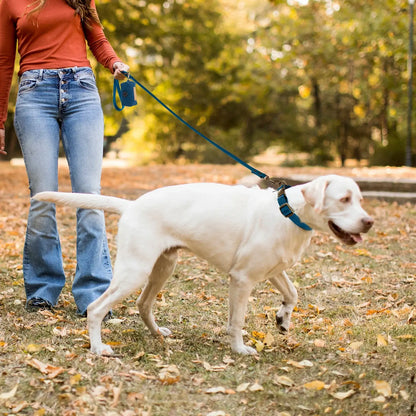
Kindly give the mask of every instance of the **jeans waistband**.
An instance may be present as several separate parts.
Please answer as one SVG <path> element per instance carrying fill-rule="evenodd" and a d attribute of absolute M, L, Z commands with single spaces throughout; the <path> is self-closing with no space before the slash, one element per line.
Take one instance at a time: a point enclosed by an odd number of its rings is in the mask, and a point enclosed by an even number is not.
<path fill-rule="evenodd" d="M 68 76 L 74 75 L 80 72 L 89 72 L 92 74 L 94 73 L 90 67 L 79 67 L 75 66 L 75 67 L 66 68 L 52 69 L 35 69 L 26 71 L 20 76 L 22 77 L 26 76 L 30 74 L 33 77 L 38 79 L 51 78 L 62 78 Z"/>

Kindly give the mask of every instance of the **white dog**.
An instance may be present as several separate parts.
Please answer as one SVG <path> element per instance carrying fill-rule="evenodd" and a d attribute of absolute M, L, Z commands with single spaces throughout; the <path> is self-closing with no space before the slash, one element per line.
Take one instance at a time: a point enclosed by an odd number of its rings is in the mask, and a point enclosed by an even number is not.
<path fill-rule="evenodd" d="M 90 337 L 91 351 L 97 354 L 112 354 L 112 349 L 101 341 L 101 322 L 111 308 L 134 291 L 145 286 L 138 300 L 140 315 L 153 335 L 170 336 L 170 330 L 157 325 L 151 310 L 155 298 L 175 268 L 178 248 L 186 248 L 230 275 L 228 332 L 231 338 L 231 347 L 236 352 L 244 354 L 255 354 L 256 350 L 244 344 L 242 330 L 248 298 L 255 284 L 267 278 L 283 295 L 283 303 L 275 318 L 282 331 L 288 330 L 293 307 L 297 304 L 297 291 L 284 271 L 298 261 L 309 244 L 313 233 L 295 224 L 294 219 L 316 230 L 330 232 L 346 244 L 354 244 L 361 241 L 360 233 L 368 232 L 374 221 L 363 209 L 360 204 L 362 197 L 358 186 L 352 179 L 333 175 L 318 178 L 308 183 L 288 188 L 278 202 L 275 190 L 203 183 L 182 185 L 161 188 L 145 194 L 135 201 L 98 195 L 54 192 L 43 192 L 34 196 L 37 200 L 54 202 L 80 208 L 102 209 L 121 214 L 118 237 L 118 253 L 115 263 L 113 280 L 105 293 L 88 307 L 88 324 Z M 284 205 L 281 212 L 278 205 Z"/>

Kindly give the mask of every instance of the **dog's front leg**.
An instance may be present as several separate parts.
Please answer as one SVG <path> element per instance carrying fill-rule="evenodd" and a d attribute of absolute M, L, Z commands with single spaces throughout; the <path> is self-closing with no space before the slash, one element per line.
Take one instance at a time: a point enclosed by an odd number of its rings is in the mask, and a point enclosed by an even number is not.
<path fill-rule="evenodd" d="M 229 296 L 229 314 L 228 329 L 227 331 L 231 339 L 231 349 L 236 352 L 247 355 L 251 354 L 255 354 L 258 352 L 253 348 L 245 345 L 243 340 L 242 331 L 244 323 L 248 299 L 253 287 L 253 286 L 248 279 L 242 279 L 231 276 Z"/>
<path fill-rule="evenodd" d="M 276 315 L 276 321 L 279 328 L 282 332 L 287 332 L 289 328 L 292 312 L 297 302 L 298 297 L 296 289 L 291 281 L 284 270 L 280 275 L 281 276 L 269 278 L 269 280 L 279 291 L 282 294 L 283 298 L 282 306 Z"/>

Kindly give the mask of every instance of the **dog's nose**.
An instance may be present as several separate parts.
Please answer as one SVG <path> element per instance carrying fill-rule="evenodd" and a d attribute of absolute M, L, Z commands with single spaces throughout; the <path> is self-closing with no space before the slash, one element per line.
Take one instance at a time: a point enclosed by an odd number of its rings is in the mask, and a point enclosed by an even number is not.
<path fill-rule="evenodd" d="M 374 219 L 371 217 L 365 217 L 361 219 L 365 232 L 366 232 L 371 228 L 374 223 Z"/>

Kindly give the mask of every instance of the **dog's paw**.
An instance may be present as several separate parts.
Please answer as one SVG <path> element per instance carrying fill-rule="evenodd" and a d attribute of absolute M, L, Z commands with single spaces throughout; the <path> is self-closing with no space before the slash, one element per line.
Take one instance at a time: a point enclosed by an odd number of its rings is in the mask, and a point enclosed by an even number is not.
<path fill-rule="evenodd" d="M 277 326 L 281 333 L 286 333 L 288 332 L 288 328 L 284 325 L 284 318 L 281 316 L 276 315 L 276 320 Z"/>
<path fill-rule="evenodd" d="M 168 328 L 164 327 L 158 327 L 157 333 L 159 334 L 157 335 L 161 335 L 165 337 L 170 336 L 172 333 Z"/>
<path fill-rule="evenodd" d="M 245 355 L 254 355 L 258 354 L 257 350 L 251 347 L 247 346 L 243 344 L 243 345 L 236 347 L 232 347 L 233 351 L 240 354 Z"/>
<path fill-rule="evenodd" d="M 91 349 L 90 349 L 93 354 L 100 355 L 111 355 L 114 353 L 112 349 L 109 345 L 103 344 L 99 344 L 101 345 L 91 345 Z"/>

